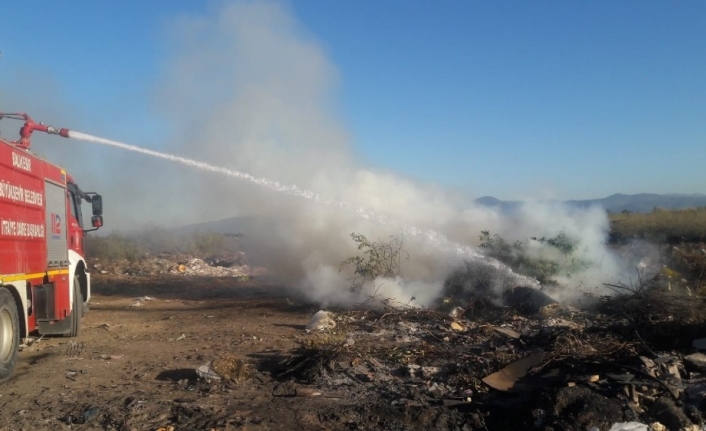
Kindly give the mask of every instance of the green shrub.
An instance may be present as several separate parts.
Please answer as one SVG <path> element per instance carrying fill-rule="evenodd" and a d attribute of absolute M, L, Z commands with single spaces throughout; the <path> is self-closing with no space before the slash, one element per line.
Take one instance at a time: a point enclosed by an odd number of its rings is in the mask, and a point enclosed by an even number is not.
<path fill-rule="evenodd" d="M 401 275 L 401 264 L 403 259 L 407 260 L 409 257 L 403 250 L 403 238 L 400 236 L 391 236 L 389 241 L 385 242 L 374 242 L 369 240 L 362 234 L 351 233 L 352 240 L 357 243 L 357 249 L 362 251 L 362 255 L 354 256 L 342 261 L 339 267 L 339 270 L 352 266 L 354 275 L 352 281 L 351 290 L 356 290 L 364 283 L 375 279 L 378 277 L 396 277 Z"/>
<path fill-rule="evenodd" d="M 119 232 L 114 232 L 106 236 L 89 236 L 85 238 L 84 243 L 85 249 L 87 256 L 108 260 L 119 260 L 126 259 L 131 261 L 137 259 L 144 253 L 134 239 Z"/>
<path fill-rule="evenodd" d="M 562 275 L 568 276 L 588 267 L 591 263 L 573 256 L 580 242 L 579 238 L 573 237 L 562 231 L 554 237 L 550 238 L 543 237 L 539 238 L 534 237 L 523 241 L 518 240 L 511 244 L 497 234 L 491 235 L 489 231 L 481 231 L 480 240 L 480 247 L 484 250 L 486 255 L 494 258 L 504 263 L 517 272 L 537 279 L 541 283 L 549 283 L 554 281 L 555 277 Z M 546 246 L 543 250 L 530 250 L 530 240 Z"/>

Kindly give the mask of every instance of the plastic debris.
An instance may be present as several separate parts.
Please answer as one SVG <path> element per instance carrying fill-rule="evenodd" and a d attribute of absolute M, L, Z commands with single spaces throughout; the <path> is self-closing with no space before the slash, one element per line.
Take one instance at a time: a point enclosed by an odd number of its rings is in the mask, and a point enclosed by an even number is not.
<path fill-rule="evenodd" d="M 498 327 L 496 326 L 492 328 L 495 330 L 495 331 L 514 339 L 518 339 L 522 336 L 519 333 L 512 329 L 507 327 Z"/>
<path fill-rule="evenodd" d="M 212 362 L 209 362 L 197 368 L 196 371 L 197 375 L 207 381 L 218 381 L 222 379 L 212 368 Z"/>
<path fill-rule="evenodd" d="M 650 427 L 648 425 L 637 422 L 626 422 L 622 423 L 616 423 L 611 427 L 609 431 L 650 431 Z"/>
<path fill-rule="evenodd" d="M 77 415 L 70 415 L 64 416 L 59 418 L 60 421 L 68 425 L 79 424 L 86 424 L 98 415 L 102 410 L 98 407 L 92 407 Z"/>
<path fill-rule="evenodd" d="M 447 314 L 451 317 L 455 319 L 455 318 L 459 318 L 462 317 L 465 311 L 465 309 L 457 306 L 458 307 L 455 307 Z"/>
<path fill-rule="evenodd" d="M 328 329 L 332 329 L 336 326 L 335 322 L 328 312 L 321 310 L 315 314 L 305 328 L 307 332 L 317 331 L 322 330 Z"/>

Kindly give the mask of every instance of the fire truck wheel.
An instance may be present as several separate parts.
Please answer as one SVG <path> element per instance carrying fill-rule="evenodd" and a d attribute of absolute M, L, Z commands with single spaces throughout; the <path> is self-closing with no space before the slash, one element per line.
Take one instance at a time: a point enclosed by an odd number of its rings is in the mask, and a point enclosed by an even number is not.
<path fill-rule="evenodd" d="M 7 379 L 12 373 L 16 364 L 18 353 L 20 332 L 19 331 L 19 316 L 16 304 L 10 291 L 5 288 L 0 288 L 0 381 Z"/>
<path fill-rule="evenodd" d="M 73 295 L 74 307 L 71 316 L 71 331 L 65 336 L 72 337 L 77 337 L 80 333 L 82 316 L 83 312 L 83 300 L 80 288 L 80 281 L 78 276 L 74 276 L 74 283 Z"/>

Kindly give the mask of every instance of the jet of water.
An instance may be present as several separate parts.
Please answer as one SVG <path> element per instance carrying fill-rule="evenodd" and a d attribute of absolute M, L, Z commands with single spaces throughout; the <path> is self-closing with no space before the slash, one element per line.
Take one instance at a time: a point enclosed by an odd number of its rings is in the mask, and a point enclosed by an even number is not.
<path fill-rule="evenodd" d="M 513 279 L 519 284 L 537 286 L 538 282 L 531 278 L 514 273 L 510 268 L 495 259 L 483 256 L 471 247 L 456 243 L 433 230 L 417 228 L 364 208 L 301 188 L 295 185 L 280 184 L 280 182 L 217 166 L 179 156 L 156 151 L 75 131 L 69 131 L 69 137 L 80 140 L 119 148 L 167 160 L 203 170 L 217 173 L 236 178 L 245 180 L 273 191 L 312 200 L 331 207 L 353 213 L 365 219 L 372 220 L 383 225 L 391 226 L 402 232 L 404 236 L 411 237 L 430 244 L 440 251 L 448 252 L 460 258 L 484 264 L 507 275 L 509 279 Z"/>

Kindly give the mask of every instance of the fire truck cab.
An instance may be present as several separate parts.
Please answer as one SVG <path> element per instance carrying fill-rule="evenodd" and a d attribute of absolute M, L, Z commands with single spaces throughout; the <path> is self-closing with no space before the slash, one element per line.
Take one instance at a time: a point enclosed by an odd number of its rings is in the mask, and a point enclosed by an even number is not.
<path fill-rule="evenodd" d="M 64 169 L 38 157 L 29 151 L 31 132 L 37 130 L 68 137 L 68 131 L 33 122 L 26 114 L 0 114 L 0 118 L 20 119 L 26 121 L 20 132 L 21 139 L 17 141 L 6 141 L 0 138 L 0 382 L 9 378 L 15 368 L 21 339 L 33 332 L 41 334 L 61 334 L 72 337 L 79 335 L 82 316 L 86 312 L 91 293 L 90 275 L 84 257 L 84 235 L 102 226 L 102 197 L 96 193 L 83 191 Z M 92 204 L 91 228 L 84 229 L 81 204 L 85 201 Z"/>

